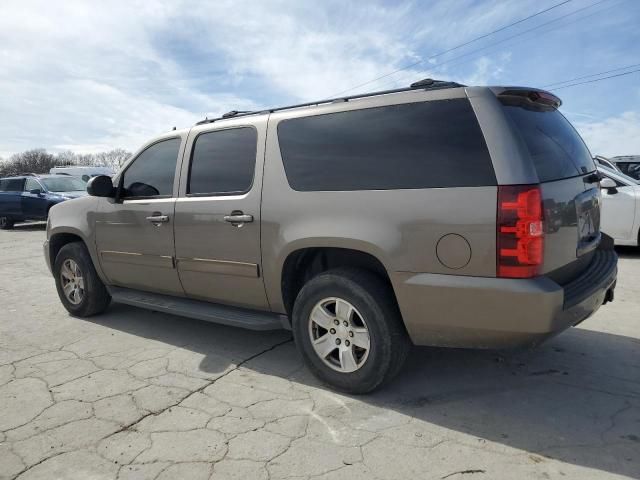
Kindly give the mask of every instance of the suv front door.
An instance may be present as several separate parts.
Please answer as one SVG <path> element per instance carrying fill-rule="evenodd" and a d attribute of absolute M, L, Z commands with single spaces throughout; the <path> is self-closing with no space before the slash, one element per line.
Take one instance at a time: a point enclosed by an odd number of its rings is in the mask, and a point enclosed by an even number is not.
<path fill-rule="evenodd" d="M 261 273 L 260 232 L 260 206 L 266 125 L 265 119 L 253 119 L 253 125 L 234 123 L 221 128 L 214 124 L 196 127 L 190 131 L 186 152 L 190 153 L 182 168 L 180 197 L 176 202 L 175 227 L 176 257 L 180 278 L 187 296 L 207 301 L 259 309 L 269 308 Z"/>
<path fill-rule="evenodd" d="M 34 178 L 27 177 L 25 182 L 24 191 L 22 194 L 21 202 L 22 216 L 26 219 L 43 219 L 47 217 L 47 201 L 44 197 L 44 187 Z"/>
<path fill-rule="evenodd" d="M 115 180 L 118 190 L 116 198 L 102 198 L 96 222 L 96 243 L 101 267 L 111 285 L 179 296 L 184 295 L 175 266 L 173 233 L 175 198 L 178 188 L 178 172 L 185 135 L 163 138 L 144 149 Z"/>

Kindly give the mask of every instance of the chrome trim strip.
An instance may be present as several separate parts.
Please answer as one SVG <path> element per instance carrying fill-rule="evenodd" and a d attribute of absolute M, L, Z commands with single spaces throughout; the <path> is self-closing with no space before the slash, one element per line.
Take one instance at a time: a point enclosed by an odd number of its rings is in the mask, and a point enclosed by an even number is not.
<path fill-rule="evenodd" d="M 135 265 L 156 267 L 165 268 L 175 268 L 173 256 L 157 255 L 151 255 L 134 252 L 127 252 L 104 250 L 100 252 L 101 261 L 108 263 L 121 263 Z"/>
<path fill-rule="evenodd" d="M 169 198 L 164 198 L 152 199 L 154 198 L 146 199 L 132 199 L 128 200 L 123 198 L 122 204 L 145 204 L 166 203 L 175 202 L 176 199 L 173 197 Z"/>
<path fill-rule="evenodd" d="M 178 271 L 183 271 L 220 274 L 225 275 L 230 275 L 254 278 L 259 278 L 259 270 L 257 264 L 251 263 L 213 259 L 195 258 L 177 258 Z"/>
<path fill-rule="evenodd" d="M 245 193 L 247 194 L 239 195 L 222 195 L 214 196 L 216 195 L 208 196 L 200 196 L 180 197 L 176 198 L 176 202 L 195 202 L 200 201 L 223 200 L 240 200 L 246 198 L 250 192 Z"/>

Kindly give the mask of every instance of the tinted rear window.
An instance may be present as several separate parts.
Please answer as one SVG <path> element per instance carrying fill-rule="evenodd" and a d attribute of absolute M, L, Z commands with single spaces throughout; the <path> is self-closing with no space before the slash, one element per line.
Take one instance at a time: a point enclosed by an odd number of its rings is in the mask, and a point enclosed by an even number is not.
<path fill-rule="evenodd" d="M 285 120 L 278 125 L 279 144 L 287 177 L 292 188 L 301 191 L 315 191 L 409 189 L 495 185 L 496 180 L 489 154 L 473 110 L 465 98 L 388 106 Z"/>
<path fill-rule="evenodd" d="M 595 170 L 595 165 L 588 149 L 582 139 L 564 116 L 556 110 L 535 110 L 517 106 L 504 106 L 505 110 L 515 126 L 518 133 L 524 141 L 541 182 L 556 180 L 585 174 Z"/>
<path fill-rule="evenodd" d="M 256 158 L 257 138 L 257 133 L 255 129 L 250 127 L 244 127 L 204 133 L 198 136 L 193 147 L 188 190 L 188 194 L 238 194 L 248 192 L 253 182 Z"/>

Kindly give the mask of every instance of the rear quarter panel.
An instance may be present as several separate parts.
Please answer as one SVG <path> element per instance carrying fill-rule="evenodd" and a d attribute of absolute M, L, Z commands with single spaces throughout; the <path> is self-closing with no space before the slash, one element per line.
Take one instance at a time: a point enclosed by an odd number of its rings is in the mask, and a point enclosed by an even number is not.
<path fill-rule="evenodd" d="M 283 165 L 277 135 L 277 124 L 284 119 L 362 108 L 356 101 L 313 108 L 310 113 L 307 109 L 271 114 L 268 128 L 262 202 L 262 259 L 265 284 L 272 309 L 284 313 L 281 288 L 281 272 L 287 256 L 297 250 L 309 247 L 325 247 L 348 248 L 371 254 L 383 264 L 393 281 L 393 272 L 423 272 L 477 276 L 496 276 L 495 251 L 496 187 L 435 188 L 427 189 L 345 191 L 295 191 L 289 185 Z M 450 268 L 440 262 L 437 252 L 438 244 L 446 234 L 456 234 L 464 238 L 471 253 L 467 264 Z M 373 102 L 367 100 L 367 107 L 396 103 L 405 103 L 444 98 L 445 91 L 415 92 L 394 96 L 393 102 L 383 97 Z M 445 94 L 451 98 L 451 90 Z"/>

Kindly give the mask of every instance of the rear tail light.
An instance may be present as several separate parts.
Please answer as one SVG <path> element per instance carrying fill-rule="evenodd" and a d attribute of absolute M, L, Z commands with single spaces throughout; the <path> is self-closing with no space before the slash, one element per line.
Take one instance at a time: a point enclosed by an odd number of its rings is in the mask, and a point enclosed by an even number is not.
<path fill-rule="evenodd" d="M 543 261 L 544 239 L 543 209 L 539 185 L 518 185 L 514 186 L 498 186 L 497 238 L 497 276 L 504 278 L 529 278 L 538 275 Z"/>

